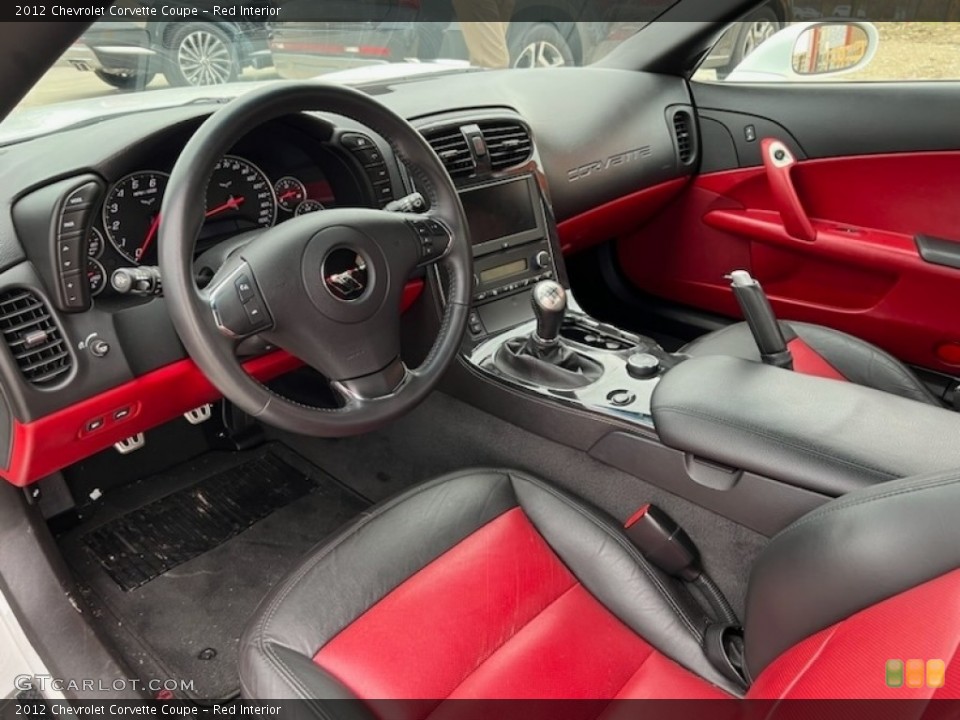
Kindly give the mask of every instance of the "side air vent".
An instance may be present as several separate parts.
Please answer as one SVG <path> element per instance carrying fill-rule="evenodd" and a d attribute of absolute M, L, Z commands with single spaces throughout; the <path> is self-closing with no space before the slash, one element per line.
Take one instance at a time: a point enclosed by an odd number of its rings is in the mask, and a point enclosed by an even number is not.
<path fill-rule="evenodd" d="M 519 123 L 508 121 L 482 121 L 477 123 L 481 130 L 489 153 L 492 170 L 500 170 L 517 165 L 527 160 L 532 155 L 532 141 L 526 128 Z"/>
<path fill-rule="evenodd" d="M 692 116 L 687 110 L 676 110 L 673 115 L 673 128 L 677 149 L 678 157 L 681 163 L 685 165 L 690 163 L 694 159 L 696 150 Z"/>
<path fill-rule="evenodd" d="M 476 166 L 467 141 L 459 127 L 447 127 L 442 129 L 428 130 L 423 133 L 428 142 L 440 158 L 452 178 L 465 178 L 474 174 Z"/>
<path fill-rule="evenodd" d="M 36 387 L 48 387 L 54 385 L 71 371 L 72 358 L 60 331 L 44 301 L 32 291 L 23 288 L 0 291 L 0 331 L 25 379 Z"/>

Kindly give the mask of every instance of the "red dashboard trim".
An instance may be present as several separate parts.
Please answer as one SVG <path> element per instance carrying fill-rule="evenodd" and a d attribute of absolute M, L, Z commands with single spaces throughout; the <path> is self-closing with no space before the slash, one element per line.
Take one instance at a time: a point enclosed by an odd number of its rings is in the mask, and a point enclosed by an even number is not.
<path fill-rule="evenodd" d="M 121 385 L 30 422 L 14 421 L 9 467 L 0 470 L 0 476 L 14 485 L 22 487 L 111 446 L 116 442 L 169 421 L 196 407 L 219 399 L 221 395 L 192 360 L 184 359 L 150 372 Z M 262 383 L 302 366 L 302 361 L 283 351 L 277 351 L 243 363 L 247 372 Z M 402 311 L 408 309 L 423 291 L 424 281 L 417 279 L 408 283 L 403 294 Z M 103 425 L 90 430 L 90 422 L 102 418 Z M 120 410 L 123 417 L 114 416 Z"/>

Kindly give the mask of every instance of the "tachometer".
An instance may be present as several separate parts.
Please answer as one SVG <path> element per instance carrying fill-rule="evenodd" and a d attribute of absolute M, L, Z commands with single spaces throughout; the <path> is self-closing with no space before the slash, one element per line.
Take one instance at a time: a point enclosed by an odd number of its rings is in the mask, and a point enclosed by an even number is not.
<path fill-rule="evenodd" d="M 169 177 L 166 173 L 155 171 L 139 171 L 121 178 L 109 191 L 103 205 L 102 216 L 104 229 L 109 240 L 120 255 L 135 264 L 157 265 L 157 249 L 156 240 L 161 202 Z"/>
<path fill-rule="evenodd" d="M 234 232 L 271 226 L 276 222 L 277 202 L 272 185 L 262 170 L 248 160 L 236 156 L 226 155 L 215 165 L 207 190 L 206 205 L 207 228 L 215 228 L 218 235 L 222 225 L 224 232 Z"/>

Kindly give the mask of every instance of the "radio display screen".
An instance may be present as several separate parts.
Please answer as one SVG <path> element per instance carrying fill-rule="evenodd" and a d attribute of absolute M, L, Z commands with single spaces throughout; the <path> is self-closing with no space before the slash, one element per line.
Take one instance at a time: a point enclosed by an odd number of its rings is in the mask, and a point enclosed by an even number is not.
<path fill-rule="evenodd" d="M 492 282 L 518 274 L 525 272 L 528 266 L 526 259 L 521 259 L 496 267 L 481 271 L 479 277 L 481 284 Z"/>
<path fill-rule="evenodd" d="M 468 221 L 473 245 L 478 245 L 533 230 L 538 227 L 534 203 L 530 190 L 530 184 L 525 177 L 515 180 L 464 191 L 460 196 Z"/>

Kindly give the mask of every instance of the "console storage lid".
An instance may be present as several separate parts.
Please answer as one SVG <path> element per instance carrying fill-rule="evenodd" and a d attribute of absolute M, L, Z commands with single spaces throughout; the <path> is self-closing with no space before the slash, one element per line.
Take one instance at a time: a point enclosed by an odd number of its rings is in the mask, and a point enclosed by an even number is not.
<path fill-rule="evenodd" d="M 755 473 L 831 496 L 838 496 L 868 485 L 926 472 L 960 468 L 960 414 L 851 383 L 810 376 L 732 357 L 708 356 L 689 359 L 667 372 L 652 396 L 652 413 L 656 429 L 663 444 L 707 460 Z"/>

